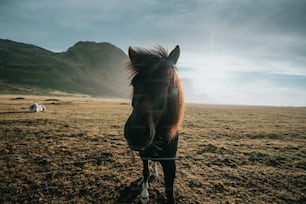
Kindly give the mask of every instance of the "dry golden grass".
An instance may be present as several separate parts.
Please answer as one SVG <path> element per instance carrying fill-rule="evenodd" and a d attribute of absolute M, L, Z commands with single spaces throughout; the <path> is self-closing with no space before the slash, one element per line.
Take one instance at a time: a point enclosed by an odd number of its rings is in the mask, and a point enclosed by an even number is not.
<path fill-rule="evenodd" d="M 14 100 L 17 96 L 2 95 L 0 99 L 0 203 L 61 203 L 65 202 L 80 203 L 137 203 L 139 190 L 138 183 L 142 175 L 142 162 L 137 156 L 135 162 L 130 158 L 131 152 L 128 148 L 123 136 L 123 126 L 131 110 L 129 102 L 84 98 L 63 97 L 59 98 L 24 96 L 24 99 Z M 180 136 L 178 155 L 182 159 L 177 161 L 177 177 L 175 183 L 175 194 L 178 203 L 305 203 L 306 180 L 306 108 L 194 105 L 188 104 L 186 108 L 185 117 Z M 163 175 L 150 182 L 150 203 L 165 203 Z M 44 113 L 28 113 L 28 107 L 33 101 L 46 105 L 48 110 Z"/>

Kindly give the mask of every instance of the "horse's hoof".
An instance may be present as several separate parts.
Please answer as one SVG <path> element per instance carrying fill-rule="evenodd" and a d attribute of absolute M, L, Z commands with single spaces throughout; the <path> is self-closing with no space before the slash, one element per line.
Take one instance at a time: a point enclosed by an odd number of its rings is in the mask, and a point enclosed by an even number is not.
<path fill-rule="evenodd" d="M 140 196 L 140 202 L 143 204 L 148 204 L 149 202 L 149 197 L 144 197 Z"/>

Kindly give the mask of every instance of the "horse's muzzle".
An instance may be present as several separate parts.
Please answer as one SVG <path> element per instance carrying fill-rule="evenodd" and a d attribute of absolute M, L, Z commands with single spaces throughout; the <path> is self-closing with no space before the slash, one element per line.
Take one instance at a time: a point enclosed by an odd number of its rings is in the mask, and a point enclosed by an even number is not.
<path fill-rule="evenodd" d="M 147 124 L 143 124 L 135 122 L 135 119 L 134 121 L 130 115 L 125 125 L 124 131 L 124 135 L 128 143 L 129 147 L 133 150 L 138 151 L 142 151 L 144 150 L 151 145 L 155 137 L 155 128 L 152 117 L 148 116 Z"/>

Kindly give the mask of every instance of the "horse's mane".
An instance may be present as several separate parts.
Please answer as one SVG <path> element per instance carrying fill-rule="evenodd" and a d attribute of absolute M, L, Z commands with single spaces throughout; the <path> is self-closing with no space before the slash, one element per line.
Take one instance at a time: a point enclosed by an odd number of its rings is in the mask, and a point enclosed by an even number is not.
<path fill-rule="evenodd" d="M 169 124 L 169 127 L 167 135 L 170 140 L 174 138 L 178 129 L 182 122 L 184 113 L 184 97 L 181 82 L 176 73 L 174 73 L 173 78 L 173 82 L 170 86 L 169 92 L 168 95 L 168 107 L 167 114 L 165 117 L 165 122 Z"/>
<path fill-rule="evenodd" d="M 167 133 L 169 140 L 173 139 L 175 137 L 179 127 L 182 121 L 184 112 L 184 99 L 182 87 L 181 82 L 176 72 L 177 70 L 175 65 L 171 65 L 170 70 L 171 70 L 172 80 L 169 89 L 168 94 L 168 98 L 166 114 L 164 114 L 162 127 L 166 127 Z M 169 54 L 167 50 L 161 46 L 156 46 L 155 49 L 149 50 L 148 49 L 132 48 L 137 52 L 134 55 L 130 56 L 131 62 L 128 67 L 131 72 L 131 78 L 134 78 L 135 76 L 145 74 L 149 72 L 153 72 L 155 67 L 157 70 L 158 66 L 153 66 L 158 64 L 163 58 L 167 58 Z M 153 70 L 148 70 L 147 67 L 151 67 Z"/>

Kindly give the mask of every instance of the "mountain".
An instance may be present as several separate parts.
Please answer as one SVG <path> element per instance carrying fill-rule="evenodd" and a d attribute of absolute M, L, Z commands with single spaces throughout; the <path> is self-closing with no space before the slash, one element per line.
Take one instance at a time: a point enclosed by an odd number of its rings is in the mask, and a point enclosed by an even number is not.
<path fill-rule="evenodd" d="M 129 95 L 128 78 L 129 74 L 125 68 L 128 61 L 128 56 L 122 50 L 107 42 L 98 43 L 94 42 L 79 42 L 69 48 L 66 52 L 56 53 L 33 45 L 6 40 L 0 40 L 0 93 L 27 93 L 31 94 L 48 93 L 56 90 L 71 93 L 77 93 L 97 96 L 116 97 L 126 97 Z"/>

